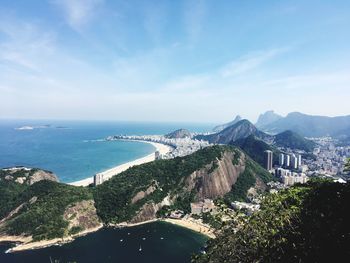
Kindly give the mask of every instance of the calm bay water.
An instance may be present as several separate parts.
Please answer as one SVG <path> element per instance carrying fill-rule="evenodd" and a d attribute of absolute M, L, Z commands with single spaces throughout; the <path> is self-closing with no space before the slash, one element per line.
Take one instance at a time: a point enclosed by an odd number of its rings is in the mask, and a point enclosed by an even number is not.
<path fill-rule="evenodd" d="M 57 174 L 61 182 L 71 182 L 91 176 L 96 173 L 126 162 L 142 157 L 154 151 L 154 146 L 144 143 L 119 141 L 107 142 L 100 140 L 110 135 L 121 134 L 131 135 L 158 134 L 165 134 L 179 128 L 186 128 L 194 132 L 209 131 L 213 125 L 197 124 L 193 125 L 176 123 L 165 124 L 153 123 L 108 122 L 46 121 L 30 121 L 0 120 L 0 167 L 22 166 L 35 167 L 50 170 Z M 0 263 L 30 263 L 48 262 L 58 259 L 60 263 L 73 262 L 85 263 L 94 262 L 188 262 L 192 253 L 197 252 L 207 238 L 187 229 L 165 223 L 158 222 L 125 229 L 105 229 L 78 239 L 71 243 L 62 246 L 58 246 L 9 254 L 4 253 L 12 244 L 0 244 Z M 14 129 L 26 125 L 38 127 L 32 130 L 18 130 Z M 50 124 L 47 128 L 39 127 L 39 126 Z M 143 251 L 138 251 L 141 245 Z"/>
<path fill-rule="evenodd" d="M 108 142 L 99 140 L 111 135 L 122 134 L 132 135 L 133 134 L 141 135 L 148 134 L 164 134 L 179 128 L 187 128 L 193 132 L 208 131 L 213 125 L 199 124 L 163 123 L 107 122 L 61 121 L 38 121 L 0 120 L 0 167 L 6 167 L 24 165 L 22 166 L 36 167 L 52 171 L 58 175 L 61 182 L 71 182 L 86 178 L 117 165 L 140 158 L 154 151 L 154 146 L 145 143 L 118 141 Z M 21 127 L 26 125 L 39 127 L 32 130 L 16 130 L 15 128 Z M 51 126 L 44 128 L 38 126 L 49 125 Z"/>
<path fill-rule="evenodd" d="M 7 254 L 3 253 L 11 246 L 8 244 L 0 244 L 0 263 L 38 263 L 45 262 L 50 263 L 50 260 L 59 260 L 60 263 L 72 262 L 85 263 L 94 263 L 115 262 L 120 263 L 124 262 L 161 263 L 161 262 L 174 263 L 189 262 L 192 254 L 198 252 L 200 248 L 206 242 L 206 237 L 187 229 L 166 223 L 161 222 L 157 222 L 123 229 L 105 229 L 77 239 L 73 242 L 68 244 L 40 249 Z M 140 246 L 142 250 L 139 252 Z"/>

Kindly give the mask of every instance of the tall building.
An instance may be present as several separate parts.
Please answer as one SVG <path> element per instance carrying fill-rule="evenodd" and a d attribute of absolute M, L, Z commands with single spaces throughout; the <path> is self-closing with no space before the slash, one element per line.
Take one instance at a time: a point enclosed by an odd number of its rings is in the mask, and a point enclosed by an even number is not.
<path fill-rule="evenodd" d="M 298 168 L 302 165 L 302 157 L 299 153 L 297 156 Z"/>
<path fill-rule="evenodd" d="M 98 174 L 94 175 L 94 184 L 95 186 L 99 185 L 103 183 L 103 174 L 101 173 L 96 173 Z"/>
<path fill-rule="evenodd" d="M 282 167 L 284 164 L 285 160 L 285 156 L 282 152 L 279 156 L 279 165 Z"/>
<path fill-rule="evenodd" d="M 290 165 L 292 169 L 297 169 L 298 167 L 298 160 L 296 156 L 294 155 L 296 154 L 292 154 L 291 159 L 291 165 Z"/>
<path fill-rule="evenodd" d="M 269 172 L 270 171 L 272 170 L 273 158 L 273 152 L 269 150 L 265 151 L 266 155 L 265 159 L 266 163 L 266 168 Z"/>
<path fill-rule="evenodd" d="M 289 155 L 285 155 L 285 167 L 289 167 L 290 165 L 290 156 Z"/>
<path fill-rule="evenodd" d="M 155 154 L 155 160 L 157 160 L 161 159 L 161 155 L 159 151 L 156 151 Z"/>

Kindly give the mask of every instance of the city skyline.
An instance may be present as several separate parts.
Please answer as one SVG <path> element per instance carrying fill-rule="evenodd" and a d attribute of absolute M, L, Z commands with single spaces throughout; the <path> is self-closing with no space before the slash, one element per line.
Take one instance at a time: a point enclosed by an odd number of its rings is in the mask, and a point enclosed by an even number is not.
<path fill-rule="evenodd" d="M 350 95 L 350 54 L 348 29 L 350 25 L 350 4 L 346 1 L 288 1 L 281 3 L 246 2 L 242 3 L 203 1 L 131 1 L 77 0 L 16 2 L 5 0 L 0 5 L 0 92 L 2 100 L 0 107 L 0 118 L 43 119 L 58 119 L 156 121 L 174 121 L 218 123 L 232 120 L 236 114 L 255 122 L 259 114 L 272 109 L 282 115 L 295 111 L 316 115 L 336 116 L 350 114 L 347 101 Z"/>

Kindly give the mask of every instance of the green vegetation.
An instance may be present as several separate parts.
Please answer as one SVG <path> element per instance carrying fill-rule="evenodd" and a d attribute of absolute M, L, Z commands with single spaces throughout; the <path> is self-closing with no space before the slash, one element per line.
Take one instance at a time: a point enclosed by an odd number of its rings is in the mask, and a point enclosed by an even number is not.
<path fill-rule="evenodd" d="M 206 213 L 202 213 L 201 217 L 203 222 L 203 223 L 207 224 L 214 229 L 219 229 L 223 224 L 222 220 L 221 222 L 221 217 L 218 215 L 212 215 L 212 214 L 208 212 Z"/>
<path fill-rule="evenodd" d="M 344 171 L 349 172 L 350 172 L 350 158 L 348 158 L 345 164 Z"/>
<path fill-rule="evenodd" d="M 236 182 L 233 186 L 231 191 L 224 196 L 224 199 L 228 205 L 229 204 L 234 201 L 247 201 L 247 192 L 250 188 L 254 186 L 258 177 L 264 182 L 266 183 L 272 180 L 272 176 L 264 169 L 256 163 L 251 160 L 246 162 L 246 167 L 244 171 L 238 178 Z"/>
<path fill-rule="evenodd" d="M 260 164 L 263 168 L 266 164 L 265 159 L 265 150 L 269 150 L 273 152 L 273 159 L 276 165 L 278 161 L 278 156 L 280 152 L 278 149 L 269 145 L 263 141 L 257 138 L 253 135 L 251 135 L 247 137 L 236 141 L 231 143 L 231 144 L 240 148 L 246 153 L 256 162 Z"/>
<path fill-rule="evenodd" d="M 19 235 L 32 236 L 34 240 L 38 240 L 58 238 L 77 233 L 83 229 L 79 226 L 69 229 L 69 220 L 73 220 L 75 216 L 74 212 L 68 219 L 64 219 L 64 211 L 79 201 L 94 199 L 97 212 L 101 220 L 106 224 L 124 222 L 132 219 L 144 204 L 152 202 L 156 204 L 161 202 L 167 195 L 173 200 L 173 204 L 159 210 L 157 216 L 163 216 L 174 210 L 180 210 L 190 214 L 190 202 L 198 201 L 199 191 L 204 185 L 203 177 L 189 178 L 192 173 L 199 170 L 210 178 L 218 166 L 218 160 L 222 159 L 224 152 L 232 152 L 232 164 L 240 166 L 240 159 L 243 154 L 238 148 L 226 145 L 217 145 L 197 151 L 193 154 L 168 160 L 160 160 L 133 167 L 96 187 L 76 187 L 51 181 L 42 180 L 32 185 L 18 183 L 14 181 L 14 176 L 10 179 L 5 172 L 0 174 L 0 219 L 4 218 L 14 211 L 16 212 L 6 219 L 5 223 L 0 224 L 0 233 L 11 235 Z M 271 177 L 263 168 L 246 156 L 245 161 L 245 171 L 238 176 L 238 180 L 231 193 L 225 198 L 230 201 L 237 200 L 245 200 L 248 190 L 258 179 L 263 182 L 269 181 Z M 205 219 L 214 227 L 218 227 L 220 223 L 216 218 L 205 215 Z M 141 191 L 149 193 L 138 200 L 132 198 Z"/>
<path fill-rule="evenodd" d="M 9 202 L 0 202 L 1 219 L 10 213 L 9 212 L 22 205 L 22 208 L 14 215 L 1 227 L 0 232 L 5 232 L 10 235 L 20 235 L 33 236 L 34 240 L 50 239 L 58 237 L 62 237 L 67 234 L 68 222 L 64 220 L 63 215 L 67 206 L 76 202 L 93 198 L 92 194 L 89 189 L 81 187 L 76 187 L 49 181 L 40 181 L 32 185 L 22 185 L 11 181 L 1 180 L 0 185 L 0 192 L 1 197 L 5 196 Z"/>
<path fill-rule="evenodd" d="M 283 132 L 276 135 L 275 138 L 275 143 L 277 146 L 295 149 L 303 150 L 307 152 L 312 152 L 316 145 L 314 142 L 306 139 L 293 131 L 288 130 Z"/>
<path fill-rule="evenodd" d="M 98 214 L 105 223 L 115 223 L 130 220 L 136 213 L 146 202 L 151 200 L 159 202 L 170 193 L 178 196 L 174 205 L 175 208 L 188 212 L 190 208 L 190 202 L 192 202 L 194 197 L 194 193 L 184 192 L 182 188 L 184 187 L 184 179 L 192 173 L 215 161 L 221 158 L 222 154 L 225 150 L 234 150 L 229 146 L 213 146 L 201 150 L 191 155 L 167 160 L 160 160 L 131 168 L 97 187 L 94 192 L 95 201 Z M 133 204 L 131 202 L 132 197 L 136 195 L 139 191 L 145 191 L 155 180 L 158 185 L 158 190 L 146 197 Z"/>
<path fill-rule="evenodd" d="M 275 194 L 269 194 L 264 198 L 260 211 L 249 217 L 234 220 L 223 228 L 218 238 L 209 241 L 206 254 L 197 255 L 193 257 L 193 262 L 267 262 L 340 262 L 349 257 L 348 246 L 350 242 L 349 230 L 350 215 L 347 211 L 350 198 L 350 185 L 321 181 L 313 181 L 305 185 L 298 185 Z"/>

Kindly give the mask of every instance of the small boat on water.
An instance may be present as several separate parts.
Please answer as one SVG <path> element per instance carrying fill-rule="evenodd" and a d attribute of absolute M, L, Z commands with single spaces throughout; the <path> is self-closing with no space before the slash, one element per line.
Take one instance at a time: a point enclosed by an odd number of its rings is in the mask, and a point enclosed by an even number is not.
<path fill-rule="evenodd" d="M 165 238 L 162 237 L 159 239 L 163 240 Z"/>
<path fill-rule="evenodd" d="M 142 237 L 142 240 L 146 240 L 145 236 L 143 239 Z"/>
<path fill-rule="evenodd" d="M 140 244 L 139 252 L 140 251 L 142 251 L 142 248 Z"/>
<path fill-rule="evenodd" d="M 123 242 L 123 239 L 120 239 L 120 242 Z"/>

